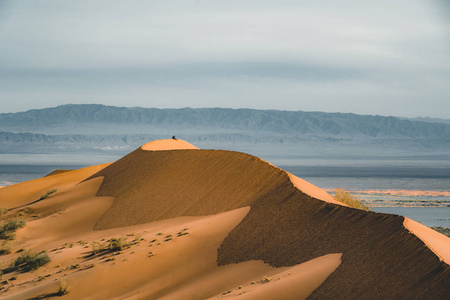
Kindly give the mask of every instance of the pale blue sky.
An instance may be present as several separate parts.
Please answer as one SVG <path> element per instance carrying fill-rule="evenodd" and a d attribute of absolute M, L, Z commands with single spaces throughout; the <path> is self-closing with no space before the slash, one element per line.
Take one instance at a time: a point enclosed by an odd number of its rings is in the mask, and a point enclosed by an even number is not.
<path fill-rule="evenodd" d="M 0 112 L 12 112 L 71 103 L 97 103 L 120 106 L 165 107 L 219 107 L 344 112 L 415 117 L 420 116 L 450 118 L 450 36 L 448 7 L 443 0 L 418 0 L 340 1 L 328 0 L 306 1 L 185 0 L 181 1 L 41 0 L 0 0 Z"/>

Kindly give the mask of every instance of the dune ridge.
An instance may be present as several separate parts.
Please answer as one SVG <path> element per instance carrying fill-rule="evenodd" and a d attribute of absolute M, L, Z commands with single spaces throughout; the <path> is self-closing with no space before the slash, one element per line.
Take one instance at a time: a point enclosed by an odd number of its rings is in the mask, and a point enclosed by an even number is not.
<path fill-rule="evenodd" d="M 419 238 L 404 227 L 404 217 L 363 211 L 320 200 L 305 193 L 295 186 L 288 173 L 248 154 L 217 150 L 194 150 L 148 151 L 138 149 L 91 177 L 104 176 L 104 181 L 98 192 L 97 196 L 111 196 L 115 199 L 111 208 L 96 224 L 96 230 L 132 225 L 181 216 L 210 215 L 247 206 L 251 207 L 249 214 L 229 234 L 218 249 L 217 263 L 221 266 L 255 260 L 259 260 L 276 267 L 293 266 L 330 253 L 343 253 L 342 264 L 310 297 L 314 299 L 340 295 L 344 298 L 357 294 L 363 297 L 393 298 L 425 293 L 441 298 L 449 292 L 447 284 L 450 279 L 449 265 L 444 262 Z"/>
<path fill-rule="evenodd" d="M 151 151 L 166 151 L 173 150 L 194 149 L 198 149 L 198 148 L 191 144 L 183 140 L 177 139 L 165 139 L 167 140 L 162 140 L 152 141 L 148 143 L 147 143 L 140 147 L 142 150 Z"/>
<path fill-rule="evenodd" d="M 53 175 L 0 190 L 0 206 L 10 208 L 24 204 L 29 211 L 27 227 L 18 230 L 13 253 L 0 258 L 3 262 L 20 255 L 16 250 L 24 247 L 49 251 L 53 262 L 39 270 L 40 277 L 35 278 L 33 273 L 19 274 L 19 279 L 0 288 L 0 293 L 4 299 L 23 299 L 54 296 L 56 277 L 65 276 L 73 290 L 63 298 L 76 299 L 89 297 L 93 299 L 219 299 L 224 297 L 250 299 L 355 299 L 444 299 L 450 292 L 450 268 L 446 260 L 450 238 L 424 230 L 423 226 L 401 216 L 362 211 L 339 204 L 324 191 L 261 159 L 244 153 L 219 150 L 202 150 L 182 140 L 164 140 L 148 143 L 113 163 Z M 133 241 L 128 248 L 115 254 L 91 256 L 89 246 L 119 236 Z M 34 200 L 50 188 L 59 189 L 43 201 Z M 11 218 L 20 211 L 12 209 L 5 216 Z"/>

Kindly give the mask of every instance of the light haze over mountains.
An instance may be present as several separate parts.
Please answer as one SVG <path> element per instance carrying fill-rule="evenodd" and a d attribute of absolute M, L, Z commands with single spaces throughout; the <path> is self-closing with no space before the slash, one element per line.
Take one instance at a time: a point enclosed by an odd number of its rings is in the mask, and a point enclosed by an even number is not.
<path fill-rule="evenodd" d="M 447 153 L 450 145 L 450 125 L 446 124 L 408 120 L 392 117 L 334 113 L 268 110 L 213 108 L 196 109 L 192 108 L 172 109 L 141 108 L 137 107 L 130 108 L 99 105 L 64 105 L 56 107 L 15 113 L 0 114 L 0 151 L 8 153 L 25 152 L 36 153 L 50 151 L 114 151 L 125 152 L 144 144 L 146 141 L 177 136 L 206 148 L 210 147 L 252 152 L 254 147 L 268 154 L 293 155 L 294 152 L 306 155 L 332 155 L 345 154 L 372 155 L 382 148 L 384 154 L 392 152 L 414 154 Z M 321 152 L 315 152 L 320 145 Z"/>

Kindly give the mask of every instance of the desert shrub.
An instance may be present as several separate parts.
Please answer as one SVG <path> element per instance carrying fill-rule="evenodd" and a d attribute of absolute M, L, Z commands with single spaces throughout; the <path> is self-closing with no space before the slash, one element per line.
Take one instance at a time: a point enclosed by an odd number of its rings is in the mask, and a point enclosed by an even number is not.
<path fill-rule="evenodd" d="M 133 242 L 136 244 L 138 244 L 142 241 L 144 240 L 141 235 L 136 235 L 134 238 Z"/>
<path fill-rule="evenodd" d="M 65 295 L 69 293 L 69 286 L 65 278 L 62 277 L 58 279 L 58 295 L 63 296 L 61 295 Z"/>
<path fill-rule="evenodd" d="M 14 231 L 2 231 L 0 228 L 0 239 L 5 240 L 14 240 L 16 237 L 16 235 Z"/>
<path fill-rule="evenodd" d="M 0 255 L 6 255 L 11 253 L 12 251 L 12 249 L 10 243 L 6 241 L 4 241 L 0 247 Z"/>
<path fill-rule="evenodd" d="M 0 228 L 0 239 L 7 240 L 14 240 L 16 236 L 15 231 L 19 228 L 23 228 L 26 224 L 27 223 L 23 220 L 19 220 L 15 219 L 16 220 L 11 220 L 7 222 L 2 226 Z"/>
<path fill-rule="evenodd" d="M 57 191 L 57 189 L 51 189 L 53 190 L 48 190 L 45 194 L 41 195 L 41 196 L 39 200 L 41 200 L 45 199 L 49 196 Z"/>
<path fill-rule="evenodd" d="M 77 242 L 79 243 L 79 244 L 83 246 L 84 246 L 89 242 L 82 240 L 81 240 Z"/>
<path fill-rule="evenodd" d="M 106 244 L 104 243 L 97 242 L 93 242 L 92 245 L 92 250 L 93 254 L 97 254 L 102 252 L 106 250 Z"/>
<path fill-rule="evenodd" d="M 14 267 L 25 270 L 25 271 L 34 270 L 38 269 L 39 267 L 44 265 L 50 262 L 50 259 L 48 255 L 45 251 L 43 251 L 37 254 L 33 251 L 32 250 L 28 250 L 21 254 L 14 262 Z"/>
<path fill-rule="evenodd" d="M 112 238 L 109 242 L 108 249 L 112 251 L 120 251 L 128 247 L 128 244 L 125 238 L 121 237 L 122 238 Z"/>
<path fill-rule="evenodd" d="M 6 208 L 0 208 L 0 216 L 8 212 L 8 209 Z"/>
<path fill-rule="evenodd" d="M 24 220 L 20 220 L 14 219 L 16 220 L 11 220 L 4 224 L 2 230 L 5 231 L 15 231 L 16 229 L 25 227 L 26 223 Z"/>
<path fill-rule="evenodd" d="M 370 209 L 362 203 L 357 197 L 353 195 L 349 192 L 341 188 L 337 188 L 335 192 L 335 196 L 334 197 L 336 200 L 348 205 L 350 207 L 351 207 L 368 211 Z"/>

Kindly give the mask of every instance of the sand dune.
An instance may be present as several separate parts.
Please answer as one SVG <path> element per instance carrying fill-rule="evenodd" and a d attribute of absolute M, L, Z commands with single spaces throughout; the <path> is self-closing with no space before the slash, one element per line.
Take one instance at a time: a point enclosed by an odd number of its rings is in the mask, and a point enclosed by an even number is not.
<path fill-rule="evenodd" d="M 17 230 L 16 240 L 8 242 L 13 252 L 0 257 L 5 267 L 21 254 L 20 249 L 46 250 L 52 262 L 33 272 L 6 271 L 0 289 L 0 297 L 7 299 L 47 298 L 57 296 L 57 279 L 64 278 L 70 286 L 70 292 L 62 297 L 69 299 L 206 299 L 228 298 L 249 299 L 396 299 L 403 298 L 444 299 L 449 293 L 450 272 L 449 259 L 450 239 L 404 217 L 357 210 L 338 203 L 324 191 L 256 157 L 242 153 L 217 150 L 201 150 L 181 139 L 150 142 L 114 163 L 72 171 L 55 173 L 43 178 L 0 189 L 0 206 L 10 209 L 3 217 L 6 221 L 17 217 L 27 220 L 26 227 Z M 113 238 L 122 238 L 128 244 L 118 252 L 97 249 Z M 40 196 L 52 189 L 58 190 L 39 202 Z"/>
<path fill-rule="evenodd" d="M 77 184 L 81 181 L 104 168 L 110 164 L 102 164 L 77 170 L 66 172 L 21 183 L 5 187 L 0 190 L 0 197 L 1 207 L 10 208 L 25 205 L 40 198 L 40 196 L 51 190 L 56 189 L 60 192 L 68 188 Z"/>
<path fill-rule="evenodd" d="M 162 140 L 154 141 L 144 144 L 141 148 L 142 150 L 151 151 L 156 151 L 173 150 L 194 149 L 198 149 L 198 148 L 191 144 L 183 140 L 168 139 L 166 140 Z"/>

